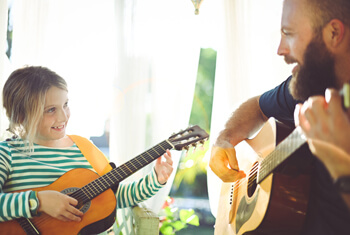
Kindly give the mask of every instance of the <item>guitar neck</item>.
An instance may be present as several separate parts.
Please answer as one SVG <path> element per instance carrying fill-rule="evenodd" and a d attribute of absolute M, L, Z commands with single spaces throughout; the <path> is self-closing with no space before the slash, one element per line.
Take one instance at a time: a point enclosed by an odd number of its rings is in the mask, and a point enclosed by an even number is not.
<path fill-rule="evenodd" d="M 300 131 L 297 127 L 294 131 L 279 144 L 276 146 L 275 150 L 268 155 L 261 161 L 260 166 L 257 182 L 258 183 L 260 183 L 269 175 L 283 162 L 289 157 L 304 144 L 306 143 L 306 141 L 300 133 Z"/>
<path fill-rule="evenodd" d="M 161 156 L 165 153 L 167 149 L 172 150 L 173 146 L 167 139 L 159 144 L 152 148 L 139 155 L 131 160 L 114 169 L 109 172 L 86 185 L 72 194 L 71 196 L 79 200 L 84 203 L 88 202 L 105 191 L 133 174 L 140 169 L 149 164 Z"/>

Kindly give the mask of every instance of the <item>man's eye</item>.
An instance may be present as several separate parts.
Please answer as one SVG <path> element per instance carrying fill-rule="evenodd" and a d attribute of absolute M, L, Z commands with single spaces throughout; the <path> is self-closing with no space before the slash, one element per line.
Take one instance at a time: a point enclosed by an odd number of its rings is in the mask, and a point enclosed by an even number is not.
<path fill-rule="evenodd" d="M 283 30 L 281 31 L 283 35 L 288 36 L 292 35 L 291 34 L 290 32 L 286 30 Z"/>
<path fill-rule="evenodd" d="M 64 105 L 64 107 L 68 107 L 68 103 L 67 101 Z"/>

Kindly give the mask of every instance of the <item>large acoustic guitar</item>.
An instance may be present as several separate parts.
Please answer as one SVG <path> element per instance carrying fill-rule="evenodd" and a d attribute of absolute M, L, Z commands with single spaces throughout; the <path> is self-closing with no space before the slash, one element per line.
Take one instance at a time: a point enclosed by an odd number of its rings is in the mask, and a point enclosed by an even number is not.
<path fill-rule="evenodd" d="M 186 149 L 199 143 L 203 143 L 209 136 L 204 130 L 197 126 L 193 126 L 176 134 L 174 134 L 162 142 L 138 156 L 100 177 L 91 170 L 79 168 L 67 172 L 54 182 L 45 187 L 31 189 L 35 191 L 54 190 L 65 193 L 78 200 L 78 207 L 84 214 L 80 222 L 64 222 L 56 219 L 44 213 L 39 216 L 32 219 L 22 218 L 0 223 L 0 234 L 13 235 L 35 235 L 39 234 L 46 235 L 87 234 L 94 234 L 103 232 L 112 226 L 115 221 L 116 211 L 116 198 L 111 188 L 140 169 L 149 164 L 165 153 L 167 149 L 174 149 L 179 150 Z"/>
<path fill-rule="evenodd" d="M 297 165 L 301 162 L 307 162 L 312 160 L 306 141 L 302 136 L 297 128 L 290 135 L 290 131 L 277 124 L 272 117 L 268 121 L 253 139 L 249 139 L 238 144 L 236 150 L 240 168 L 246 172 L 247 176 L 240 180 L 233 183 L 223 183 L 221 188 L 218 211 L 216 219 L 215 230 L 215 235 L 246 234 L 298 234 L 303 224 L 305 218 L 309 196 L 309 178 L 310 167 Z"/>

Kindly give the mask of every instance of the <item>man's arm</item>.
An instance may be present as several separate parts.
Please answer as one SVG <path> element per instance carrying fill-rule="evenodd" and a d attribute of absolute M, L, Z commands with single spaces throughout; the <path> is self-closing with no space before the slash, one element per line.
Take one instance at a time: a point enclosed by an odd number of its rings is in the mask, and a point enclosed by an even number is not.
<path fill-rule="evenodd" d="M 267 117 L 262 112 L 259 105 L 259 101 L 260 95 L 255 97 L 251 98 L 245 102 L 234 112 L 225 125 L 225 129 L 221 131 L 212 149 L 209 165 L 215 174 L 225 182 L 233 182 L 245 176 L 244 172 L 240 171 L 237 160 L 234 148 L 239 142 L 248 138 L 261 128 L 262 125 L 267 121 Z"/>
<path fill-rule="evenodd" d="M 259 105 L 259 101 L 260 95 L 249 99 L 245 102 L 234 112 L 225 125 L 225 129 L 221 131 L 216 141 L 215 145 L 222 147 L 226 147 L 221 145 L 222 142 L 230 142 L 234 146 L 243 140 L 251 136 L 258 131 L 261 127 L 267 120 L 267 118 L 262 112 Z"/>

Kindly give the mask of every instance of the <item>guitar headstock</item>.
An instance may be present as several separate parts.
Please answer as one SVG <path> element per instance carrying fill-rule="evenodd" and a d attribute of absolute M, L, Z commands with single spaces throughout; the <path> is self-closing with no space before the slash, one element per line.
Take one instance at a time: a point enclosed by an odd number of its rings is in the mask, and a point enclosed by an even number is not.
<path fill-rule="evenodd" d="M 170 136 L 168 140 L 169 141 L 171 142 L 176 150 L 181 150 L 186 149 L 187 151 L 190 146 L 194 146 L 194 147 L 199 143 L 204 144 L 204 143 L 208 138 L 209 137 L 208 133 L 197 125 L 188 128 Z"/>

